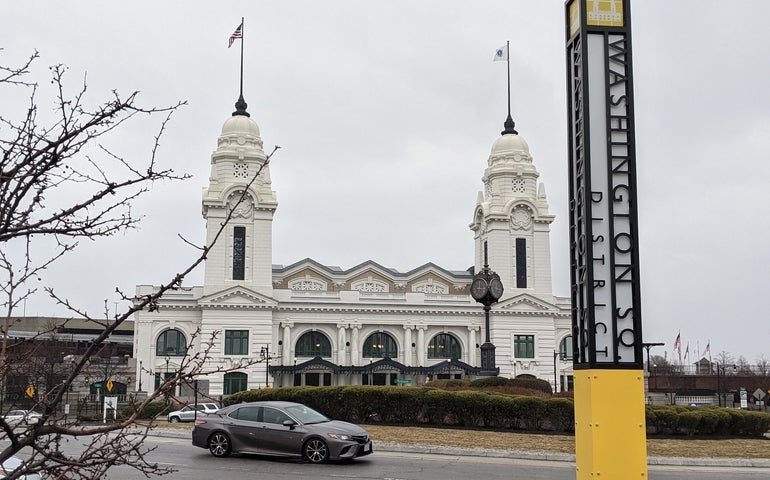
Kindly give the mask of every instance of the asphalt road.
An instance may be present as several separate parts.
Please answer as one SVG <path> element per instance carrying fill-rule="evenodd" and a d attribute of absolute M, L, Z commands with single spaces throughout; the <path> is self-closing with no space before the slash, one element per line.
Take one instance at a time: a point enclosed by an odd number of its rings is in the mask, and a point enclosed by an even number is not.
<path fill-rule="evenodd" d="M 153 460 L 178 470 L 171 475 L 155 478 L 168 478 L 190 480 L 211 480 L 272 479 L 281 480 L 330 479 L 429 480 L 477 479 L 492 480 L 528 479 L 575 480 L 574 462 L 564 461 L 549 461 L 457 455 L 379 451 L 351 463 L 314 465 L 292 460 L 280 460 L 254 456 L 233 456 L 222 459 L 215 458 L 205 450 L 191 446 L 189 440 L 180 438 L 147 437 L 147 445 L 159 447 L 150 455 Z M 743 468 L 728 464 L 724 466 L 699 466 L 651 465 L 648 477 L 653 480 L 757 480 L 770 478 L 770 468 L 760 467 Z M 110 470 L 108 479 L 125 480 L 138 478 L 137 472 L 123 467 Z"/>

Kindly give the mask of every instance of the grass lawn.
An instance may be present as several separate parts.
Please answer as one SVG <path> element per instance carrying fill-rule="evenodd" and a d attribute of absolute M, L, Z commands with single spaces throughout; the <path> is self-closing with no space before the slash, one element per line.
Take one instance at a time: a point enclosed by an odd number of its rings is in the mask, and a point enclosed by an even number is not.
<path fill-rule="evenodd" d="M 375 442 L 394 442 L 406 444 L 423 444 L 477 448 L 502 449 L 525 451 L 548 451 L 574 454 L 575 450 L 574 436 L 554 434 L 532 434 L 497 431 L 374 425 L 361 425 L 368 431 Z M 703 439 L 695 437 L 652 437 L 647 440 L 648 456 L 679 457 L 752 458 L 770 458 L 770 439 L 762 438 L 713 438 Z M 170 424 L 161 420 L 156 426 L 186 429 L 192 429 L 192 423 Z"/>
<path fill-rule="evenodd" d="M 456 429 L 408 427 L 373 425 L 362 425 L 367 429 L 374 440 L 407 443 L 518 450 L 523 451 L 549 451 L 574 454 L 575 450 L 574 436 L 553 434 L 536 434 Z M 681 437 L 670 438 L 662 437 L 652 437 L 647 440 L 648 456 L 681 457 L 765 458 L 770 458 L 770 439 L 750 438 L 714 438 L 704 439 Z"/>

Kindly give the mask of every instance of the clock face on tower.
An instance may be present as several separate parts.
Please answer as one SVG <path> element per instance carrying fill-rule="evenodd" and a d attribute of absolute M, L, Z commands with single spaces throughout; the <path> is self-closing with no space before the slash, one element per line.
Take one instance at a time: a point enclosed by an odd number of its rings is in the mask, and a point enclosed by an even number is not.
<path fill-rule="evenodd" d="M 504 290 L 502 283 L 499 278 L 494 278 L 490 282 L 489 288 L 490 292 L 495 301 L 501 298 Z"/>
<path fill-rule="evenodd" d="M 488 290 L 488 286 L 486 281 L 482 278 L 475 278 L 471 285 L 471 294 L 474 299 L 478 301 L 482 300 L 486 295 Z"/>

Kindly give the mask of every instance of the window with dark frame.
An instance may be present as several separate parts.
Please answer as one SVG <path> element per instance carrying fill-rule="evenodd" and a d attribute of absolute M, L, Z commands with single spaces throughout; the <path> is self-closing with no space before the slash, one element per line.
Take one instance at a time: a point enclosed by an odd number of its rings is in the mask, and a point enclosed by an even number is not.
<path fill-rule="evenodd" d="M 534 345 L 535 339 L 534 335 L 514 335 L 514 357 L 518 359 L 523 358 L 535 358 L 535 350 Z"/>
<path fill-rule="evenodd" d="M 225 330 L 225 355 L 248 355 L 248 344 L 249 334 L 248 330 Z"/>
<path fill-rule="evenodd" d="M 364 342 L 362 356 L 366 358 L 396 358 L 398 354 L 396 341 L 392 336 L 384 332 L 376 332 L 369 336 Z"/>
<path fill-rule="evenodd" d="M 235 226 L 233 232 L 233 267 L 232 276 L 233 280 L 245 280 L 245 257 L 246 235 L 246 230 L 244 226 Z"/>
<path fill-rule="evenodd" d="M 461 355 L 461 347 L 459 342 L 453 335 L 442 333 L 433 337 L 428 344 L 428 358 L 436 358 L 459 359 Z"/>
<path fill-rule="evenodd" d="M 186 337 L 182 332 L 176 329 L 168 329 L 160 334 L 156 342 L 156 355 L 161 356 L 184 356 L 187 352 Z"/>
<path fill-rule="evenodd" d="M 527 288 L 527 272 L 526 249 L 526 238 L 516 238 L 515 246 L 516 266 L 516 288 Z"/>
<path fill-rule="evenodd" d="M 229 372 L 224 375 L 224 387 L 223 391 L 224 395 L 230 395 L 247 389 L 248 377 L 246 373 L 238 372 Z"/>
<path fill-rule="evenodd" d="M 331 357 L 331 344 L 328 338 L 323 333 L 316 331 L 310 331 L 302 335 L 297 341 L 295 348 L 296 356 L 303 357 Z"/>

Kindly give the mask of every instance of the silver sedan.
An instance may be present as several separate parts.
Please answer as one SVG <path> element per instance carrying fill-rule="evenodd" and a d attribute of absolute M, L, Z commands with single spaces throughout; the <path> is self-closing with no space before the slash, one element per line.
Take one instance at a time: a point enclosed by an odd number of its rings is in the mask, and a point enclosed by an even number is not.
<path fill-rule="evenodd" d="M 359 426 L 346 422 L 333 420 L 302 404 L 278 401 L 264 401 L 238 404 L 223 408 L 217 412 L 198 419 L 192 433 L 192 445 L 210 450 L 214 456 L 225 457 L 234 452 L 239 453 L 301 457 L 312 463 L 322 463 L 328 460 L 347 460 L 373 453 L 372 442 L 367 432 Z"/>

